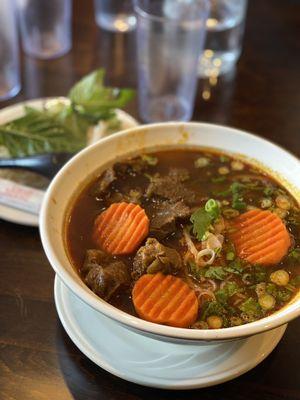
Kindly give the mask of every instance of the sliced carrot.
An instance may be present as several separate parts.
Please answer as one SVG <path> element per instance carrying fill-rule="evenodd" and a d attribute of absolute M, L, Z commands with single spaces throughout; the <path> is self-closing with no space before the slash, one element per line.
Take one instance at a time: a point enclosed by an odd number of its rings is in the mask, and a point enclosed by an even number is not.
<path fill-rule="evenodd" d="M 196 321 L 198 313 L 198 301 L 195 292 L 180 278 L 170 275 L 163 275 L 161 272 L 153 275 L 149 274 L 143 275 L 135 284 L 132 293 L 133 304 L 138 315 L 142 318 L 148 321 L 171 326 L 184 328 L 188 327 Z"/>
<path fill-rule="evenodd" d="M 133 252 L 145 238 L 148 234 L 149 230 L 149 220 L 143 208 L 136 204 L 123 202 L 113 204 L 96 218 L 94 227 L 93 238 L 96 243 L 105 251 L 113 255 L 124 254 L 129 254 Z"/>
<path fill-rule="evenodd" d="M 235 246 L 238 256 L 252 264 L 271 265 L 278 263 L 286 254 L 291 244 L 290 236 L 285 225 L 277 215 L 267 210 L 255 209 L 243 214 L 236 218 L 235 219 L 230 227 L 233 228 L 229 236 Z"/>

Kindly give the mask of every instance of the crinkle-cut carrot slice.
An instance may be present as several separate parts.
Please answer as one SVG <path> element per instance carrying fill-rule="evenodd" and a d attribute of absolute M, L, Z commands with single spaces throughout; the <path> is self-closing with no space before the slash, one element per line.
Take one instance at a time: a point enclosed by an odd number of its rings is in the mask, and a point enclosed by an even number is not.
<path fill-rule="evenodd" d="M 198 313 L 198 301 L 195 292 L 180 278 L 170 275 L 163 275 L 161 272 L 153 275 L 149 274 L 143 275 L 135 284 L 132 293 L 132 298 L 135 309 L 137 313 L 141 318 L 151 322 L 177 327 L 187 328 L 196 321 Z"/>
<path fill-rule="evenodd" d="M 255 209 L 245 213 L 234 219 L 230 227 L 229 237 L 235 246 L 238 256 L 252 264 L 271 265 L 278 263 L 286 255 L 288 250 L 291 245 L 291 241 L 290 236 L 285 225 L 277 215 L 267 210 Z"/>
<path fill-rule="evenodd" d="M 136 204 L 122 202 L 120 203 L 114 203 L 97 217 L 95 221 L 93 236 L 94 241 L 106 252 L 114 255 L 129 254 L 133 252 L 147 236 L 149 231 L 149 220 L 143 208 Z"/>

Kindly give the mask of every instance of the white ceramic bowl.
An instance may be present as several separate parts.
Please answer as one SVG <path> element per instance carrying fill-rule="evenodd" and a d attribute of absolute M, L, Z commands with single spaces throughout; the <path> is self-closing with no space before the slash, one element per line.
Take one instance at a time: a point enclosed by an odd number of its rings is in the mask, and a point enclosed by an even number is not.
<path fill-rule="evenodd" d="M 72 266 L 65 249 L 64 236 L 65 218 L 67 211 L 77 195 L 93 177 L 95 177 L 111 163 L 130 154 L 158 149 L 169 148 L 202 146 L 221 150 L 264 167 L 269 173 L 281 181 L 300 203 L 300 163 L 298 159 L 279 147 L 257 136 L 234 129 L 222 126 L 198 123 L 165 123 L 137 127 L 113 135 L 83 150 L 67 163 L 52 182 L 48 190 L 42 207 L 40 219 L 40 230 L 43 247 L 50 262 L 55 271 L 66 285 L 81 299 L 95 310 L 142 334 L 153 336 L 161 340 L 172 341 L 183 343 L 204 343 L 209 340 L 213 342 L 236 339 L 256 334 L 279 326 L 300 315 L 300 294 L 285 307 L 272 315 L 252 323 L 236 327 L 216 330 L 198 330 L 177 328 L 151 323 L 130 315 L 112 306 L 95 295 L 82 281 L 76 271 Z"/>

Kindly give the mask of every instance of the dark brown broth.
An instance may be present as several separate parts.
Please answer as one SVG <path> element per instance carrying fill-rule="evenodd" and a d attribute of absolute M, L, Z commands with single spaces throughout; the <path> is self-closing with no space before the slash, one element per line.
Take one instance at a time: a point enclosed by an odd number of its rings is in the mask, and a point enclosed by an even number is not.
<path fill-rule="evenodd" d="M 224 182 L 212 182 L 212 178 L 217 178 L 221 176 L 218 171 L 221 167 L 230 167 L 231 158 L 226 156 L 227 161 L 219 154 L 208 152 L 184 150 L 154 152 L 152 155 L 158 158 L 157 166 L 148 166 L 147 175 L 157 173 L 163 175 L 167 174 L 170 167 L 183 168 L 189 170 L 190 178 L 184 185 L 196 193 L 196 199 L 195 204 L 196 208 L 202 206 L 206 200 L 213 197 L 218 199 L 217 193 L 226 191 L 231 183 L 241 180 L 241 176 L 256 175 L 262 180 L 261 189 L 248 190 L 244 195 L 244 200 L 248 206 L 259 207 L 262 197 L 267 197 L 262 192 L 263 188 L 270 187 L 288 195 L 284 188 L 264 173 L 243 162 L 244 166 L 243 171 L 231 171 L 225 178 Z M 67 226 L 66 233 L 66 241 L 69 255 L 75 268 L 80 272 L 87 249 L 96 248 L 91 237 L 94 221 L 97 215 L 109 206 L 110 202 L 103 198 L 95 197 L 92 193 L 98 178 L 84 188 L 74 204 L 70 214 L 70 221 Z M 109 192 L 114 194 L 127 192 L 131 189 L 139 188 L 145 191 L 150 181 L 144 172 L 139 174 L 127 175 L 125 179 L 118 179 L 112 183 Z M 131 287 L 127 290 L 119 293 L 108 302 L 131 314 L 135 315 L 130 295 Z M 182 254 L 182 246 L 179 241 L 182 230 L 178 223 L 176 232 L 162 239 L 158 235 L 157 238 L 162 244 L 175 248 Z M 279 268 L 283 268 L 290 272 L 292 278 L 300 273 L 300 265 L 292 265 L 285 257 L 279 265 L 268 268 L 268 274 Z M 295 247 L 299 246 L 300 225 L 287 222 L 287 226 L 295 240 Z M 209 157 L 211 161 L 210 165 L 204 168 L 195 168 L 194 163 L 200 157 Z M 149 199 L 143 199 L 141 205 L 145 210 L 150 219 L 152 203 Z M 129 256 L 115 257 L 124 260 L 130 271 L 134 254 Z M 219 199 L 230 201 L 232 197 L 228 195 Z M 247 293 L 251 295 L 251 288 Z M 297 202 L 293 200 L 295 207 Z M 151 237 L 157 237 L 153 233 Z"/>

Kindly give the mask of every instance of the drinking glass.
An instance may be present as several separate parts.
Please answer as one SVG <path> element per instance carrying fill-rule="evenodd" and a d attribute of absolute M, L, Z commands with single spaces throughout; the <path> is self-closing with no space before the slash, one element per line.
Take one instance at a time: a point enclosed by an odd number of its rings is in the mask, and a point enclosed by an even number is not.
<path fill-rule="evenodd" d="M 205 31 L 205 23 L 208 14 L 209 2 L 205 0 L 138 0 L 134 2 L 137 19 L 138 78 L 139 96 L 139 110 L 141 118 L 146 122 L 175 120 L 188 121 L 192 115 L 197 83 L 197 64 L 203 46 Z"/>
<path fill-rule="evenodd" d="M 0 100 L 6 100 L 16 95 L 20 90 L 21 86 L 20 82 L 19 63 L 19 54 L 18 39 L 16 27 L 14 0 L 1 0 L 0 3 Z"/>
<path fill-rule="evenodd" d="M 71 23 L 72 5 L 71 0 L 18 0 L 19 10 L 19 18 L 21 30 L 22 43 L 24 51 L 29 55 L 42 59 L 49 59 L 59 57 L 66 53 L 70 50 L 72 41 L 71 34 Z"/>
<path fill-rule="evenodd" d="M 204 77 L 217 76 L 227 72 L 233 68 L 240 56 L 242 47 L 242 40 L 244 31 L 246 10 L 247 6 L 247 0 L 211 0 L 210 14 L 206 24 L 206 39 L 204 47 L 205 49 L 201 56 L 199 61 L 198 72 L 199 76 Z"/>
<path fill-rule="evenodd" d="M 97 25 L 102 28 L 110 31 L 117 32 L 126 32 L 130 31 L 134 29 L 136 25 L 136 18 L 133 11 L 133 7 L 132 0 L 94 0 L 95 13 L 95 17 Z"/>

